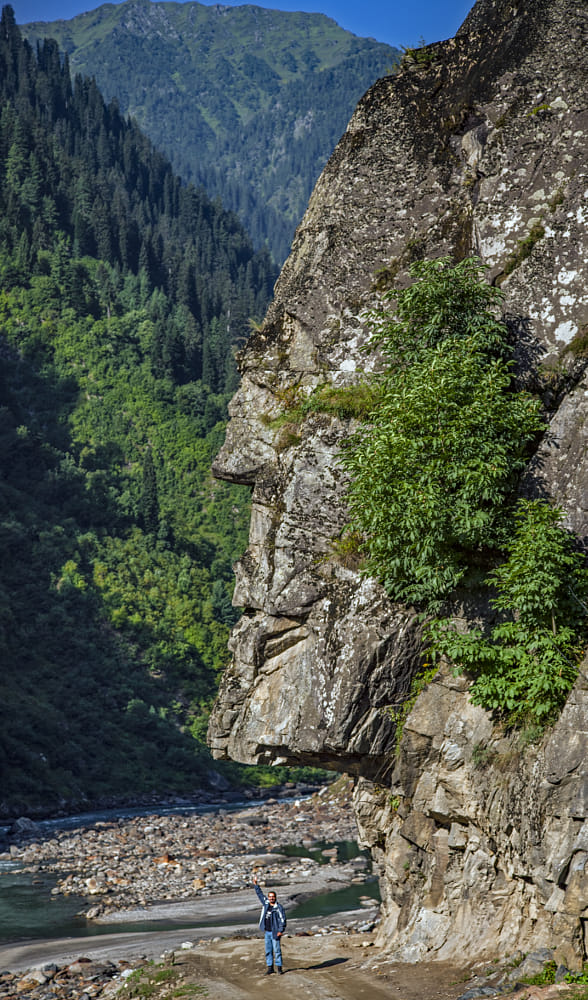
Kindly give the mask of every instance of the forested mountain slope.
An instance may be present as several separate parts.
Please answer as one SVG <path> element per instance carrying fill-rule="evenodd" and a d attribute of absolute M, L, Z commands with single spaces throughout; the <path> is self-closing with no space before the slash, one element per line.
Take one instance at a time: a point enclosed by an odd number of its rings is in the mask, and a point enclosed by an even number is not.
<path fill-rule="evenodd" d="M 323 15 L 274 11 L 248 5 L 234 8 L 198 4 L 128 0 L 120 5 L 107 4 L 70 20 L 25 25 L 22 30 L 32 42 L 50 35 L 69 55 L 73 69 L 94 77 L 107 98 L 117 98 L 123 111 L 132 114 L 158 147 L 166 151 L 181 176 L 204 185 L 211 196 L 219 195 L 224 205 L 237 211 L 257 246 L 266 241 L 277 261 L 285 259 L 295 229 L 317 177 L 346 126 L 357 100 L 377 78 L 392 71 L 399 53 L 388 45 L 354 36 Z"/>
<path fill-rule="evenodd" d="M 94 82 L 70 75 L 55 42 L 42 43 L 36 56 L 17 28 L 11 7 L 4 7 L 0 27 L 0 657 L 2 668 L 0 707 L 0 810 L 6 813 L 100 796 L 192 789 L 207 779 L 211 759 L 195 739 L 225 657 L 228 626 L 233 619 L 231 561 L 242 546 L 248 498 L 241 488 L 219 488 L 209 477 L 210 462 L 223 437 L 226 397 L 235 380 L 232 347 L 246 336 L 250 317 L 264 314 L 275 276 L 267 251 L 255 253 L 237 218 L 181 182 L 139 129 L 104 101 Z"/>

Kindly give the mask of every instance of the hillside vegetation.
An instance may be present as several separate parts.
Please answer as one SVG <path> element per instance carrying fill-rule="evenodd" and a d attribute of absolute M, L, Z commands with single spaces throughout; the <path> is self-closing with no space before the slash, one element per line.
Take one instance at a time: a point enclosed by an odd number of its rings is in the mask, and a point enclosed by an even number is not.
<path fill-rule="evenodd" d="M 232 8 L 199 4 L 130 0 L 118 5 L 107 4 L 70 20 L 25 25 L 23 31 L 33 43 L 51 35 L 68 54 L 73 69 L 94 77 L 107 99 L 116 98 L 123 112 L 131 114 L 159 148 L 164 149 L 183 178 L 203 184 L 211 196 L 219 196 L 226 207 L 236 210 L 257 246 L 267 243 L 276 261 L 282 263 L 316 180 L 346 126 L 358 99 L 377 78 L 392 71 L 400 54 L 396 49 L 371 39 L 357 38 L 323 15 L 274 11 L 249 5 Z"/>
<path fill-rule="evenodd" d="M 136 125 L 125 120 L 115 105 L 106 105 L 95 84 L 78 76 L 73 83 L 55 42 L 42 43 L 36 56 L 17 28 L 11 7 L 4 7 L 0 24 L 0 515 L 0 660 L 3 669 L 0 708 L 1 812 L 115 796 L 190 790 L 207 781 L 212 762 L 197 738 L 202 734 L 218 671 L 225 665 L 228 630 L 236 615 L 231 606 L 232 560 L 245 545 L 248 491 L 213 482 L 208 469 L 223 437 L 226 402 L 236 377 L 231 347 L 247 335 L 248 317 L 263 314 L 275 276 L 267 251 L 255 253 L 237 218 L 181 182 Z"/>

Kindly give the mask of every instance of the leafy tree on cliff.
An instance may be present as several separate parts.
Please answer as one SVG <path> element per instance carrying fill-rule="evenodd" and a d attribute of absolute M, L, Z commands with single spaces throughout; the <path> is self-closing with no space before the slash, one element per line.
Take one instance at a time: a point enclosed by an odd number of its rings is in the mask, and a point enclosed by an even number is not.
<path fill-rule="evenodd" d="M 342 460 L 351 477 L 348 492 L 352 531 L 363 540 L 367 571 L 379 578 L 393 598 L 436 610 L 460 586 L 490 587 L 490 602 L 499 615 L 498 625 L 459 632 L 450 617 L 430 621 L 425 631 L 428 652 L 435 662 L 442 655 L 473 677 L 472 701 L 517 723 L 549 723 L 560 710 L 574 682 L 586 635 L 588 572 L 571 536 L 559 524 L 561 514 L 544 501 L 520 501 L 516 489 L 534 441 L 544 427 L 539 402 L 513 385 L 507 327 L 496 317 L 502 294 L 483 280 L 484 265 L 473 257 L 455 265 L 446 259 L 418 263 L 410 270 L 415 282 L 408 288 L 385 296 L 385 305 L 371 314 L 372 346 L 378 350 L 384 366 L 372 385 L 373 404 L 364 424 L 350 439 Z M 394 311 L 386 305 L 394 298 Z"/>
<path fill-rule="evenodd" d="M 475 628 L 464 633 L 456 631 L 451 620 L 441 619 L 428 624 L 427 633 L 430 654 L 435 658 L 444 655 L 461 670 L 467 670 L 474 678 L 471 690 L 472 702 L 504 715 L 517 724 L 551 722 L 562 708 L 576 678 L 587 632 L 588 571 L 582 554 L 575 549 L 574 538 L 561 527 L 561 511 L 540 500 L 519 502 L 514 515 L 513 534 L 505 546 L 507 558 L 488 575 L 487 582 L 495 593 L 490 603 L 499 614 L 499 623 L 485 629 Z"/>
<path fill-rule="evenodd" d="M 506 327 L 494 315 L 501 293 L 483 281 L 483 265 L 471 257 L 453 267 L 444 259 L 413 265 L 414 285 L 397 293 L 394 313 L 386 305 L 370 316 L 374 328 L 373 345 L 382 353 L 386 367 L 376 379 L 375 406 L 344 452 L 343 463 L 350 475 L 348 496 L 353 529 L 364 538 L 368 570 L 380 579 L 395 599 L 411 602 L 435 602 L 449 594 L 464 577 L 471 562 L 502 545 L 519 474 L 526 463 L 531 442 L 542 428 L 538 402 L 525 393 L 513 391 Z"/>

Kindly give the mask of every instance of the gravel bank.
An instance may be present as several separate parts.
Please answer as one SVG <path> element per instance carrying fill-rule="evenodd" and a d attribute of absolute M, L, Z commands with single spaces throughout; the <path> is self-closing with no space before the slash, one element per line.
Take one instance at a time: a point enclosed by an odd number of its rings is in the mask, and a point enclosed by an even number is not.
<path fill-rule="evenodd" d="M 78 895 L 84 900 L 81 910 L 87 919 L 101 922 L 143 917 L 156 903 L 192 904 L 214 895 L 234 892 L 250 885 L 254 871 L 262 883 L 278 886 L 297 884 L 299 893 L 324 891 L 328 881 L 343 884 L 364 878 L 366 863 L 362 857 L 344 865 L 333 848 L 321 860 L 330 862 L 325 868 L 312 858 L 296 858 L 277 853 L 287 845 L 311 846 L 317 843 L 352 840 L 358 835 L 346 792 L 340 788 L 334 792 L 331 785 L 307 800 L 281 801 L 270 800 L 246 809 L 230 811 L 221 807 L 210 813 L 186 816 L 181 814 L 153 815 L 99 822 L 73 830 L 64 830 L 43 836 L 33 825 L 0 858 L 18 863 L 22 871 L 31 873 L 50 872 L 58 878 L 53 894 Z"/>

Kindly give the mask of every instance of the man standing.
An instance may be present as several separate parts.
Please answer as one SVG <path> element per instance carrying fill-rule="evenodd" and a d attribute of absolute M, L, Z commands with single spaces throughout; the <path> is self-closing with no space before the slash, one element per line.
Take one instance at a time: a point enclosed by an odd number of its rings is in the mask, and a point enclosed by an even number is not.
<path fill-rule="evenodd" d="M 266 897 L 258 886 L 257 876 L 253 875 L 253 882 L 255 891 L 262 905 L 259 927 L 264 931 L 265 939 L 265 952 L 268 975 L 273 973 L 274 957 L 278 974 L 283 974 L 281 946 L 281 938 L 286 926 L 286 916 L 283 906 L 277 902 L 276 892 L 270 890 Z"/>

